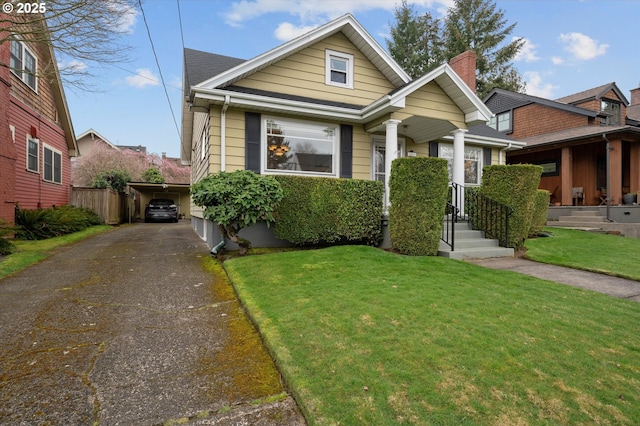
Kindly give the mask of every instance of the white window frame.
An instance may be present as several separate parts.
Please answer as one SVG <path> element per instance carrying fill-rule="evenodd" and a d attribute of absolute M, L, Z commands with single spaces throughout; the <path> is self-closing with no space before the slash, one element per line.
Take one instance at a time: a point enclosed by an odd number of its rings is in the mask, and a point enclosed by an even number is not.
<path fill-rule="evenodd" d="M 377 165 L 376 158 L 380 153 L 380 148 L 384 151 L 386 156 L 386 140 L 384 136 L 373 136 L 372 138 L 371 165 L 371 180 L 379 180 L 384 183 L 385 181 L 386 172 L 378 172 L 376 165 Z M 401 158 L 406 156 L 406 140 L 403 138 L 398 138 L 397 146 L 398 144 L 397 157 L 395 158 Z M 383 165 L 384 167 L 386 157 L 383 158 Z"/>
<path fill-rule="evenodd" d="M 202 161 L 204 160 L 206 156 L 207 148 L 209 144 L 210 134 L 209 119 L 208 116 L 204 124 L 204 126 L 200 139 L 200 160 Z"/>
<path fill-rule="evenodd" d="M 37 92 L 38 84 L 37 72 L 38 68 L 38 59 L 34 52 L 26 45 L 26 43 L 18 39 L 11 39 L 11 48 L 16 44 L 20 46 L 20 52 L 21 54 L 19 68 L 13 62 L 13 57 L 10 61 L 10 68 L 12 73 L 16 76 L 35 92 Z M 26 70 L 26 64 L 28 55 L 33 59 L 34 70 Z M 30 79 L 33 79 L 32 85 Z"/>
<path fill-rule="evenodd" d="M 464 186 L 479 186 L 481 183 L 484 155 L 482 147 L 474 146 L 465 146 L 465 151 L 464 160 L 465 162 L 474 160 L 468 158 L 468 152 L 472 150 L 477 152 L 477 161 L 478 163 L 476 173 L 477 174 L 476 178 L 477 182 L 474 183 L 466 181 L 467 174 L 465 166 L 465 179 Z M 453 164 L 453 144 L 443 143 L 438 143 L 438 157 L 447 159 L 448 163 L 449 179 L 452 182 Z M 450 150 L 451 156 L 447 156 L 445 150 Z"/>
<path fill-rule="evenodd" d="M 354 56 L 351 54 L 330 50 L 327 49 L 325 55 L 325 83 L 328 85 L 345 88 L 352 89 L 354 88 Z M 333 59 L 340 60 L 346 62 L 346 71 L 345 69 L 346 79 L 345 83 L 337 82 L 332 80 L 332 73 L 333 69 L 331 64 Z M 343 70 L 337 70 L 341 72 Z"/>
<path fill-rule="evenodd" d="M 39 139 L 35 138 L 28 134 L 26 136 L 26 150 L 25 154 L 26 158 L 25 157 L 26 162 L 25 166 L 26 170 L 30 172 L 39 173 L 40 169 L 39 170 L 40 160 L 40 143 Z M 35 143 L 36 148 L 35 153 L 35 157 L 36 169 L 30 168 L 30 143 L 30 142 Z"/>
<path fill-rule="evenodd" d="M 46 144 L 43 144 L 43 170 L 42 177 L 44 181 L 57 184 L 62 184 L 62 152 Z M 48 166 L 46 162 L 46 150 L 51 152 L 51 170 L 48 170 Z M 56 179 L 56 154 L 59 158 L 59 179 Z M 48 171 L 50 172 L 52 178 L 47 178 Z"/>
<path fill-rule="evenodd" d="M 311 121 L 293 119 L 274 116 L 263 116 L 261 124 L 261 133 L 260 166 L 261 174 L 271 175 L 280 174 L 308 176 L 339 177 L 340 153 L 340 126 L 332 123 Z M 332 173 L 318 172 L 299 170 L 271 169 L 267 168 L 268 153 L 267 138 L 268 120 L 274 120 L 280 123 L 291 123 L 297 125 L 307 125 L 316 127 L 333 128 L 332 167 Z"/>

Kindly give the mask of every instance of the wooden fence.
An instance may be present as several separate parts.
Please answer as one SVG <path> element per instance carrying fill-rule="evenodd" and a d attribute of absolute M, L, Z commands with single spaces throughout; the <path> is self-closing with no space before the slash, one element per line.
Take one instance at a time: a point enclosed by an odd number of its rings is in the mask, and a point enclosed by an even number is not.
<path fill-rule="evenodd" d="M 87 208 L 95 211 L 106 224 L 115 225 L 127 221 L 127 204 L 128 198 L 126 194 L 116 192 L 110 189 L 99 189 L 91 188 L 73 187 L 72 190 L 71 202 L 73 206 Z"/>

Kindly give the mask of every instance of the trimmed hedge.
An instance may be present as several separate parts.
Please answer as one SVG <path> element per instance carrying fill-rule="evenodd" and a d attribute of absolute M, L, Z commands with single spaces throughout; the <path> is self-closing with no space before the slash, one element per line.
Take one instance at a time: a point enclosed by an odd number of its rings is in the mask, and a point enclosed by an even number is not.
<path fill-rule="evenodd" d="M 479 192 L 484 195 L 510 207 L 514 210 L 509 223 L 509 239 L 508 246 L 517 249 L 521 248 L 529 234 L 536 202 L 536 196 L 543 167 L 535 165 L 519 165 L 494 165 L 483 167 L 483 180 Z"/>
<path fill-rule="evenodd" d="M 547 190 L 539 189 L 536 194 L 534 213 L 533 211 L 531 226 L 529 232 L 529 236 L 533 236 L 542 231 L 547 222 L 550 199 L 550 192 Z"/>
<path fill-rule="evenodd" d="M 404 254 L 420 256 L 425 255 L 437 255 L 442 229 L 448 194 L 448 181 L 447 160 L 442 158 L 422 157 L 400 158 L 393 160 L 390 177 L 390 192 L 389 233 L 393 248 Z"/>
<path fill-rule="evenodd" d="M 309 245 L 341 243 L 360 243 L 376 245 L 382 240 L 381 222 L 384 185 L 380 182 L 355 179 L 343 179 L 297 176 L 275 176 L 284 191 L 284 197 L 280 202 L 275 213 L 274 234 L 279 238 L 297 245 Z"/>

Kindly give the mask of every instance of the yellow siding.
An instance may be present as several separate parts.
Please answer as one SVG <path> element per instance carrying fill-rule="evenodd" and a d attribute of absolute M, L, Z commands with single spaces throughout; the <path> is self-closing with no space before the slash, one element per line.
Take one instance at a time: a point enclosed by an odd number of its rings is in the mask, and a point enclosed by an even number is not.
<path fill-rule="evenodd" d="M 371 180 L 371 171 L 370 167 L 371 161 L 371 135 L 365 131 L 362 126 L 354 125 L 353 130 L 352 178 L 358 179 Z"/>
<path fill-rule="evenodd" d="M 459 108 L 435 82 L 431 82 L 407 96 L 404 110 L 393 113 L 393 118 L 403 120 L 415 115 L 425 117 L 439 119 L 447 121 L 462 129 L 466 129 L 464 113 Z"/>
<path fill-rule="evenodd" d="M 392 91 L 394 87 L 384 76 L 342 33 L 338 33 L 284 59 L 236 83 L 236 85 L 243 87 L 270 91 L 325 100 L 349 103 L 359 105 L 367 105 Z M 354 89 L 350 89 L 332 86 L 325 84 L 325 53 L 327 49 L 354 55 Z"/>

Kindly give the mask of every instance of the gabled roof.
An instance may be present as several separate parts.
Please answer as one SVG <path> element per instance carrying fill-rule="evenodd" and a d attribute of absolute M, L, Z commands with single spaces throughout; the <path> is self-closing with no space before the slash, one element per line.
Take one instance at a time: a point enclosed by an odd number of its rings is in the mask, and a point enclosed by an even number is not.
<path fill-rule="evenodd" d="M 271 65 L 331 35 L 341 32 L 371 61 L 394 86 L 398 87 L 410 81 L 410 77 L 406 73 L 384 50 L 355 19 L 352 14 L 346 14 L 332 21 L 256 57 L 240 64 L 219 74 L 211 73 L 208 80 L 195 84 L 195 86 L 207 89 L 220 88 L 230 85 Z"/>
<path fill-rule="evenodd" d="M 246 60 L 227 56 L 210 53 L 192 49 L 184 48 L 184 92 L 185 98 L 189 96 L 191 86 L 201 83 L 210 78 L 247 61 Z"/>
<path fill-rule="evenodd" d="M 598 113 L 591 110 L 571 105 L 561 102 L 530 95 L 514 92 L 507 90 L 498 88 L 494 88 L 485 98 L 484 102 L 492 112 L 497 114 L 530 104 L 537 104 L 577 114 L 585 115 L 589 117 L 596 117 Z"/>
<path fill-rule="evenodd" d="M 557 99 L 556 102 L 568 104 L 575 104 L 590 100 L 599 100 L 610 91 L 613 90 L 621 101 L 626 105 L 629 105 L 628 101 L 617 86 L 615 82 L 612 82 L 607 84 L 590 89 L 571 95 Z"/>
<path fill-rule="evenodd" d="M 101 135 L 96 131 L 92 128 L 88 130 L 77 136 L 76 135 L 76 140 L 80 140 L 88 136 L 93 140 L 97 139 L 100 140 L 105 143 L 111 148 L 115 149 L 116 150 L 121 150 L 117 146 L 113 144 L 103 136 Z"/>

